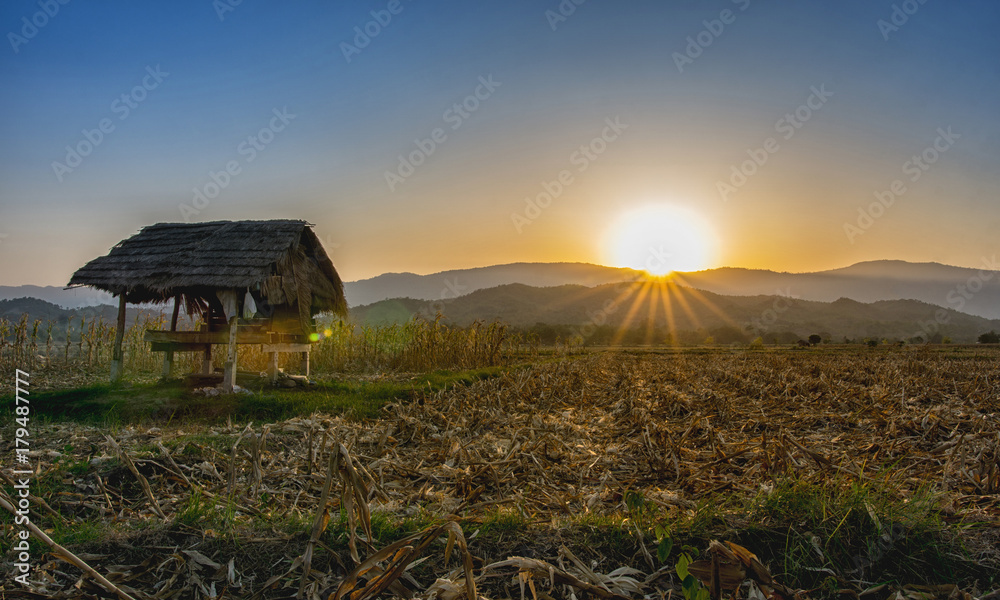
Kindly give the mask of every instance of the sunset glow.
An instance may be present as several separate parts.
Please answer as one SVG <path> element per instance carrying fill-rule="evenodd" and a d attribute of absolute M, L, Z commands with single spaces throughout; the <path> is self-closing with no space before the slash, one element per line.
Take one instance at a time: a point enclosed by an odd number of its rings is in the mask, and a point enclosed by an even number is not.
<path fill-rule="evenodd" d="M 695 271 L 711 267 L 712 235 L 707 224 L 695 213 L 667 204 L 651 204 L 625 213 L 611 226 L 608 243 L 609 261 L 612 265 L 648 271 L 652 275 L 665 275 L 674 271 Z"/>
<path fill-rule="evenodd" d="M 787 5 L 731 0 L 710 6 L 699 3 L 480 3 L 383 1 L 368 4 L 307 1 L 280 6 L 246 2 L 46 4 L 49 15 L 36 0 L 13 0 L 0 4 L 9 49 L 0 55 L 5 84 L 0 196 L 0 285 L 64 285 L 84 257 L 97 256 L 150 223 L 302 218 L 312 224 L 345 282 L 392 272 L 430 273 L 512 263 L 576 262 L 634 267 L 658 274 L 728 266 L 808 273 L 881 258 L 975 267 L 993 254 L 1000 178 L 999 84 L 993 58 L 1000 54 L 996 3 L 921 3 L 918 14 L 893 15 L 893 2 L 793 3 Z M 115 31 L 101 43 L 93 43 L 93 31 Z"/>

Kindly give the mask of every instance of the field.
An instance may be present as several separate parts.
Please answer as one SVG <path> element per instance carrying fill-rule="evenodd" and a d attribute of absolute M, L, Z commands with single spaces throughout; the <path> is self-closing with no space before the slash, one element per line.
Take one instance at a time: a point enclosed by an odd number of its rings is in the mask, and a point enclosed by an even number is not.
<path fill-rule="evenodd" d="M 344 332 L 312 388 L 280 391 L 250 382 L 251 393 L 220 399 L 196 395 L 178 384 L 153 382 L 157 364 L 136 365 L 121 388 L 96 383 L 103 365 L 92 359 L 34 365 L 31 401 L 32 519 L 57 547 L 32 538 L 34 596 L 13 581 L 13 555 L 5 556 L 0 597 L 99 598 L 111 584 L 134 598 L 293 598 L 371 598 L 381 592 L 453 600 L 473 593 L 486 598 L 646 598 L 731 596 L 740 583 L 739 596 L 878 599 L 981 598 L 1000 584 L 1000 351 L 981 347 L 848 347 L 602 351 L 575 353 L 531 347 L 499 330 L 429 332 L 430 324 L 416 331 Z M 14 453 L 14 415 L 6 407 L 0 455 L 6 465 Z M 69 552 L 109 581 L 103 585 L 66 560 Z M 12 516 L 3 512 L 4 549 L 17 529 Z M 358 351 L 365 335 L 383 339 Z"/>

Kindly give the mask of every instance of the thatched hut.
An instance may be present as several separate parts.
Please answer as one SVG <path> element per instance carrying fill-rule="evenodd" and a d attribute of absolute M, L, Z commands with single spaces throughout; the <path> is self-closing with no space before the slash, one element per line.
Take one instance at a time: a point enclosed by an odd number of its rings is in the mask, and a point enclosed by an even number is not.
<path fill-rule="evenodd" d="M 223 221 L 200 223 L 162 223 L 145 227 L 139 233 L 117 244 L 108 254 L 90 261 L 73 275 L 68 287 L 91 286 L 119 297 L 119 318 L 112 372 L 113 380 L 121 376 L 121 345 L 126 303 L 163 303 L 175 301 L 170 331 L 146 332 L 155 349 L 167 352 L 163 368 L 168 376 L 174 351 L 205 351 L 204 371 L 210 370 L 211 345 L 225 343 L 230 347 L 224 382 L 231 389 L 236 373 L 236 344 L 261 343 L 272 356 L 272 367 L 277 368 L 277 352 L 302 352 L 308 370 L 309 334 L 313 332 L 312 317 L 321 312 L 346 313 L 347 308 L 341 280 L 310 224 L 297 220 L 273 220 L 269 221 Z M 201 315 L 204 323 L 200 332 L 176 332 L 177 314 L 182 304 L 190 315 Z M 241 333 L 237 333 L 239 317 L 243 318 Z"/>

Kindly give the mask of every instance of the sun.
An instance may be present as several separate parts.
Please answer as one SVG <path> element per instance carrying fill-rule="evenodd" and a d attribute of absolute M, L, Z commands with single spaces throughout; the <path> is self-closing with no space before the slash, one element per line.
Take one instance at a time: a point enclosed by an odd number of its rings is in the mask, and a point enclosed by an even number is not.
<path fill-rule="evenodd" d="M 621 215 L 609 228 L 606 250 L 612 262 L 617 266 L 643 270 L 653 275 L 662 276 L 678 270 L 682 272 L 702 270 L 709 267 L 713 243 L 710 229 L 698 215 L 686 209 L 668 204 L 652 204 L 637 208 Z"/>

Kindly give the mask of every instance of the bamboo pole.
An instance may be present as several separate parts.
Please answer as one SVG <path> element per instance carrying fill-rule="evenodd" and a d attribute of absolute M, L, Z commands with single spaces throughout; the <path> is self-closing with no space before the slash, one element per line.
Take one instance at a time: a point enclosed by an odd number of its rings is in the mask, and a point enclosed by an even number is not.
<path fill-rule="evenodd" d="M 117 317 L 117 325 L 114 343 L 110 377 L 112 383 L 119 382 L 122 378 L 124 369 L 123 358 L 123 351 L 122 347 L 125 327 L 126 315 L 126 294 L 124 290 L 119 295 L 119 309 Z"/>
<path fill-rule="evenodd" d="M 238 316 L 233 316 L 230 320 L 230 325 L 228 351 L 224 374 L 223 385 L 223 391 L 226 393 L 232 393 L 235 387 L 237 368 L 237 340 Z"/>
<path fill-rule="evenodd" d="M 163 380 L 167 380 L 170 378 L 172 370 L 174 355 L 174 353 L 171 349 L 164 352 L 164 359 L 162 377 Z M 177 324 L 181 299 L 181 297 L 178 293 L 175 298 L 170 327 L 170 331 L 176 331 Z"/>
<path fill-rule="evenodd" d="M 52 549 L 55 556 L 77 567 L 95 579 L 99 584 L 122 600 L 135 600 L 133 597 L 116 586 L 74 554 L 62 546 L 53 541 L 48 535 L 29 520 L 25 525 L 36 538 L 48 545 Z M 16 508 L 5 498 L 0 495 L 0 506 L 12 514 L 16 514 Z"/>
<path fill-rule="evenodd" d="M 270 377 L 272 384 L 276 382 L 278 377 L 279 369 L 278 362 L 279 358 L 277 352 L 269 352 L 269 360 L 267 370 L 267 372 Z"/>

